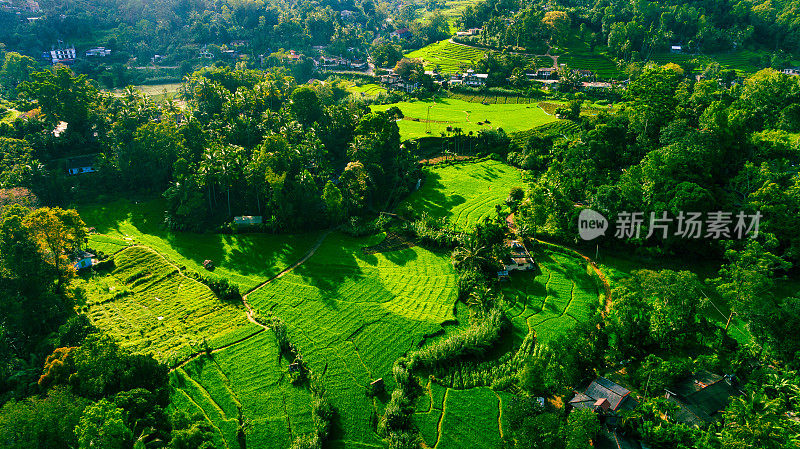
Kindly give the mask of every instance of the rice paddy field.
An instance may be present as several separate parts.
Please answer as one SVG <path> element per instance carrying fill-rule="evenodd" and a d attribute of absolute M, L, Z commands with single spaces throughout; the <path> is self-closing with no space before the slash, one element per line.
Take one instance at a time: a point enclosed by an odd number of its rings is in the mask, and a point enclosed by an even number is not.
<path fill-rule="evenodd" d="M 89 248 L 111 254 L 129 245 L 136 244 L 145 245 L 157 251 L 179 266 L 183 266 L 211 277 L 224 278 L 237 285 L 243 291 L 249 290 L 297 260 L 311 248 L 318 238 L 318 234 L 290 234 L 272 235 L 260 233 L 231 235 L 208 233 L 170 232 L 163 227 L 163 200 L 135 202 L 124 200 L 117 200 L 101 204 L 81 206 L 77 208 L 87 226 L 96 228 L 96 232 L 89 236 Z M 202 266 L 203 260 L 212 260 L 216 267 L 214 271 L 206 271 Z"/>
<path fill-rule="evenodd" d="M 569 53 L 559 57 L 559 64 L 565 64 L 571 69 L 590 70 L 596 74 L 599 78 L 606 79 L 616 79 L 624 76 L 624 72 L 620 71 L 615 61 L 604 54 L 592 53 L 581 53 L 571 54 Z"/>
<path fill-rule="evenodd" d="M 467 390 L 459 390 L 443 387 L 430 381 L 423 389 L 423 395 L 417 399 L 415 412 L 412 416 L 413 421 L 420 431 L 420 435 L 426 447 L 452 449 L 487 447 L 492 448 L 500 447 L 504 430 L 508 425 L 504 415 L 507 411 L 513 395 L 506 392 L 496 392 L 486 387 L 480 387 Z"/>
<path fill-rule="evenodd" d="M 264 329 L 247 321 L 242 305 L 234 305 L 221 302 L 207 286 L 182 274 L 178 268 L 153 250 L 145 247 L 135 246 L 123 250 L 113 258 L 116 268 L 106 276 L 98 274 L 86 285 L 88 316 L 94 325 L 104 330 L 122 345 L 137 353 L 149 354 L 158 360 L 169 363 L 186 359 L 202 351 L 205 347 L 218 348 L 249 337 Z"/>
<path fill-rule="evenodd" d="M 355 95 L 362 97 L 374 97 L 382 93 L 386 93 L 387 91 L 385 88 L 376 84 L 372 83 L 360 85 L 354 83 L 347 86 L 347 91 Z"/>
<path fill-rule="evenodd" d="M 272 449 L 286 449 L 296 437 L 313 431 L 310 406 L 311 396 L 306 389 L 294 386 L 289 381 L 286 373 L 289 362 L 279 359 L 277 344 L 272 332 L 262 332 L 254 337 L 237 344 L 197 358 L 170 372 L 173 406 L 192 414 L 199 414 L 207 418 L 216 430 L 216 447 L 235 449 L 246 447 Z"/>
<path fill-rule="evenodd" d="M 537 342 L 545 343 L 554 337 L 568 331 L 579 322 L 589 319 L 594 312 L 600 305 L 602 296 L 598 287 L 597 279 L 592 270 L 588 269 L 586 262 L 576 256 L 555 252 L 543 248 L 533 253 L 541 272 L 536 271 L 513 273 L 509 282 L 504 285 L 502 290 L 508 307 L 506 311 L 513 324 L 513 341 L 518 345 L 530 331 L 535 334 Z"/>
<path fill-rule="evenodd" d="M 456 72 L 463 71 L 475 65 L 476 62 L 483 58 L 487 50 L 477 48 L 451 42 L 447 39 L 429 45 L 404 55 L 409 58 L 421 59 L 425 65 L 431 68 L 438 67 L 439 71 L 446 72 Z"/>
<path fill-rule="evenodd" d="M 403 353 L 466 327 L 468 311 L 457 299 L 457 280 L 449 255 L 414 246 L 389 247 L 378 253 L 364 248 L 379 248 L 386 234 L 356 237 L 330 232 L 309 259 L 277 278 L 272 276 L 300 259 L 316 244 L 319 236 L 218 235 L 166 232 L 157 219 L 160 202 L 115 202 L 108 207 L 88 206 L 80 211 L 88 225 L 97 228 L 89 243 L 114 256 L 114 268 L 85 274 L 78 280 L 87 301 L 81 306 L 92 322 L 120 343 L 138 353 L 150 354 L 170 366 L 172 407 L 205 417 L 214 428 L 215 448 L 288 448 L 294 439 L 313 430 L 309 389 L 292 385 L 288 377 L 288 361 L 280 357 L 274 333 L 249 321 L 243 304 L 221 302 L 207 286 L 185 275 L 184 265 L 192 271 L 213 250 L 220 266 L 213 274 L 253 289 L 246 300 L 261 318 L 273 315 L 284 321 L 289 338 L 325 389 L 337 414 L 328 448 L 379 448 L 384 446 L 374 426 L 389 399 L 389 394 L 367 395 L 369 383 L 384 378 L 386 393 L 394 389 L 392 365 Z M 581 259 L 543 248 L 534 251 L 542 272 L 515 273 L 503 289 L 513 330 L 502 348 L 516 348 L 530 332 L 543 342 L 570 329 L 578 320 L 585 319 L 598 304 L 597 288 Z M 485 387 L 463 389 L 447 387 L 424 378 L 423 394 L 415 400 L 412 418 L 426 447 L 444 448 L 499 447 L 507 424 L 507 411 L 514 394 Z M 464 229 L 493 213 L 514 186 L 524 187 L 520 171 L 499 161 L 484 161 L 428 168 L 427 183 L 407 200 L 409 205 L 437 216 L 447 216 Z"/>
<path fill-rule="evenodd" d="M 395 386 L 390 372 L 392 364 L 399 356 L 420 344 L 425 337 L 441 329 L 444 322 L 455 320 L 456 278 L 447 254 L 439 254 L 417 247 L 376 254 L 365 254 L 362 248 L 378 243 L 383 237 L 354 238 L 339 234 L 331 234 L 313 256 L 290 273 L 266 285 L 249 296 L 249 303 L 263 314 L 271 313 L 284 319 L 291 339 L 298 348 L 312 371 L 322 376 L 322 382 L 329 390 L 331 401 L 340 413 L 340 425 L 332 447 L 380 447 L 380 441 L 370 422 L 371 414 L 381 415 L 387 397 L 371 398 L 366 395 L 367 384 L 378 378 L 383 378 L 388 392 Z"/>
<path fill-rule="evenodd" d="M 426 169 L 426 178 L 420 189 L 409 196 L 403 203 L 419 214 L 424 212 L 434 217 L 446 217 L 460 229 L 469 229 L 484 218 L 495 214 L 495 205 L 503 204 L 510 190 L 514 187 L 525 187 L 521 172 L 517 169 L 501 162 L 489 160 L 483 162 L 433 166 Z"/>
<path fill-rule="evenodd" d="M 528 130 L 515 133 L 511 136 L 511 141 L 518 146 L 523 146 L 529 137 L 536 135 L 544 137 L 561 137 L 567 139 L 579 132 L 580 132 L 580 125 L 572 121 L 564 120 L 559 120 Z"/>
<path fill-rule="evenodd" d="M 557 120 L 535 104 L 493 104 L 489 105 L 452 98 L 436 98 L 432 100 L 404 102 L 385 105 L 373 105 L 371 109 L 382 111 L 396 105 L 402 111 L 405 117 L 398 122 L 402 139 L 410 139 L 428 136 L 438 136 L 449 127 L 460 127 L 465 134 L 471 131 L 475 133 L 482 129 L 496 129 L 501 128 L 508 133 L 526 130 Z"/>
<path fill-rule="evenodd" d="M 451 98 L 468 102 L 476 103 L 497 104 L 536 104 L 536 100 L 528 97 L 520 96 L 487 95 L 477 95 L 451 92 L 447 95 Z"/>
<path fill-rule="evenodd" d="M 665 53 L 653 55 L 650 59 L 655 62 L 661 64 L 672 62 L 680 64 L 697 59 L 701 64 L 707 64 L 713 61 L 718 62 L 721 67 L 735 70 L 740 75 L 748 75 L 754 73 L 763 68 L 762 59 L 765 53 L 744 50 L 735 52 L 727 53 L 693 55 L 689 54 L 679 54 Z"/>

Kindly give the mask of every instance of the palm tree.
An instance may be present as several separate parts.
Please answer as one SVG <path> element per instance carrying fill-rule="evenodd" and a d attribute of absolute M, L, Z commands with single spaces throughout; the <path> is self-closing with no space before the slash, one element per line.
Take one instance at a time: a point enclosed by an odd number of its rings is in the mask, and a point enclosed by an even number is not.
<path fill-rule="evenodd" d="M 773 449 L 783 448 L 786 441 L 791 433 L 787 426 L 791 421 L 784 419 L 780 399 L 770 399 L 764 392 L 757 392 L 733 399 L 725 413 L 725 424 L 720 433 L 720 438 L 724 447 L 756 447 L 766 449 Z"/>
<path fill-rule="evenodd" d="M 464 271 L 472 270 L 473 271 L 478 271 L 490 263 L 490 250 L 473 236 L 467 236 L 453 252 L 453 264 L 455 268 Z"/>

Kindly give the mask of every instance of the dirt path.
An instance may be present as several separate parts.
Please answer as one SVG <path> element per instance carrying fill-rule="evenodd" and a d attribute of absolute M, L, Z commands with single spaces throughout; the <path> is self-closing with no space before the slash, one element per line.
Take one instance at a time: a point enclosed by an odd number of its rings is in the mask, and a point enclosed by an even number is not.
<path fill-rule="evenodd" d="M 270 328 L 257 320 L 254 315 L 254 310 L 248 301 L 249 295 L 264 287 L 271 282 L 282 277 L 289 272 L 301 265 L 314 255 L 325 239 L 332 231 L 328 230 L 318 240 L 314 246 L 299 260 L 272 277 L 263 282 L 250 290 L 241 297 L 246 310 L 247 319 L 252 323 L 262 327 L 266 330 Z"/>
<path fill-rule="evenodd" d="M 247 300 L 247 296 L 271 282 L 281 277 L 302 264 L 310 258 L 322 244 L 324 240 L 332 231 L 326 231 L 319 239 L 313 247 L 299 260 L 272 277 L 255 287 L 242 296 L 243 303 L 246 309 L 246 314 L 248 321 L 261 327 L 263 329 L 254 333 L 235 341 L 214 349 L 209 352 L 212 354 L 244 341 L 270 329 L 268 326 L 258 321 L 254 315 L 254 311 Z M 173 371 L 184 366 L 193 360 L 205 354 L 205 350 L 194 354 L 169 369 Z M 156 251 L 154 251 L 162 257 L 170 264 L 174 266 L 180 272 L 179 268 L 165 257 Z"/>

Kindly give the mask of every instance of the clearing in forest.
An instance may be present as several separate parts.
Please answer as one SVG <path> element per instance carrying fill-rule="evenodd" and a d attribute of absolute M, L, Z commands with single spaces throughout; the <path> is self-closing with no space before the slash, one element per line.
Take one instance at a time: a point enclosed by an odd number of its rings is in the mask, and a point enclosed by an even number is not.
<path fill-rule="evenodd" d="M 404 114 L 404 118 L 398 122 L 402 139 L 410 139 L 429 136 L 440 137 L 441 133 L 448 134 L 447 127 L 459 127 L 465 136 L 470 132 L 476 134 L 481 130 L 503 129 L 507 133 L 527 130 L 543 124 L 555 121 L 555 117 L 547 114 L 535 104 L 520 103 L 516 104 L 484 104 L 480 102 L 470 102 L 454 98 L 435 98 L 431 100 L 403 102 L 371 106 L 372 110 L 383 111 L 396 105 Z"/>
<path fill-rule="evenodd" d="M 87 226 L 96 228 L 96 232 L 89 236 L 89 248 L 111 254 L 131 244 L 142 244 L 154 249 L 179 266 L 183 266 L 213 278 L 224 278 L 240 287 L 243 293 L 276 274 L 306 253 L 318 239 L 318 233 L 277 235 L 261 233 L 243 234 L 231 234 L 176 232 L 169 231 L 164 228 L 163 218 L 165 203 L 161 200 L 134 202 L 126 200 L 118 200 L 109 203 L 78 207 L 77 209 Z M 206 271 L 202 265 L 205 260 L 211 260 L 215 266 L 214 271 Z"/>

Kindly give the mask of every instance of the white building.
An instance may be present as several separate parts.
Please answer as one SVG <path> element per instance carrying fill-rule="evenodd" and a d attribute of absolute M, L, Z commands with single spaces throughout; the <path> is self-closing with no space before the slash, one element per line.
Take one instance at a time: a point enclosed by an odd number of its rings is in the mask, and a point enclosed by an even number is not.
<path fill-rule="evenodd" d="M 85 53 L 86 57 L 103 57 L 108 56 L 111 54 L 111 50 L 104 47 L 97 47 L 89 49 Z"/>
<path fill-rule="evenodd" d="M 50 52 L 50 57 L 52 64 L 71 64 L 75 62 L 76 56 L 76 51 L 74 46 L 66 48 L 64 48 L 60 44 L 58 48 L 52 48 Z"/>

